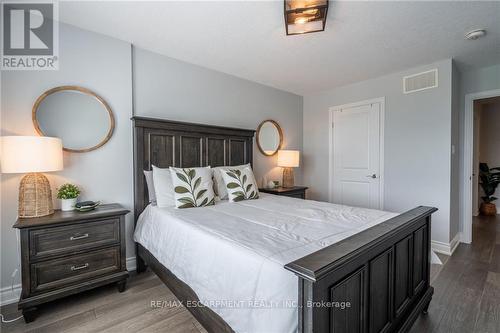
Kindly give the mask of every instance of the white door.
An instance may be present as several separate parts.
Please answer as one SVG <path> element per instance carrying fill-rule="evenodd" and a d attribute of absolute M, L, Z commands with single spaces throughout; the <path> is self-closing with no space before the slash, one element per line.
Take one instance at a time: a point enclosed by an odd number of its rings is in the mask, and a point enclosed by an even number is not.
<path fill-rule="evenodd" d="M 380 132 L 381 102 L 362 104 L 333 110 L 333 133 L 332 137 L 333 143 L 333 178 L 332 187 L 333 202 L 346 205 L 377 209 L 383 209 L 381 197 L 381 137 Z"/>

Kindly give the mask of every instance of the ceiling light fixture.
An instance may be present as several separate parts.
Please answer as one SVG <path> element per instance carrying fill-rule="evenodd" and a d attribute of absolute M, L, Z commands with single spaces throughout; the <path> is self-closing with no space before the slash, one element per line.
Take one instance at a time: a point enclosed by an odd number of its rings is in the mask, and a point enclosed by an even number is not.
<path fill-rule="evenodd" d="M 328 8 L 328 0 L 284 0 L 284 11 L 286 34 L 291 35 L 315 32 L 324 31 L 325 27 Z"/>
<path fill-rule="evenodd" d="M 469 40 L 475 40 L 485 36 L 486 34 L 486 30 L 484 29 L 478 29 L 469 32 L 465 34 L 465 38 Z"/>

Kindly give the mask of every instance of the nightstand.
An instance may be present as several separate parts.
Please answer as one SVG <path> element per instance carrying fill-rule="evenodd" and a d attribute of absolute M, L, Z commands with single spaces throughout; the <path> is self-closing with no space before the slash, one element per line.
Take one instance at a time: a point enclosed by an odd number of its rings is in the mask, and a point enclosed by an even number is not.
<path fill-rule="evenodd" d="M 293 186 L 295 187 L 290 187 L 284 188 L 286 187 L 266 188 L 259 188 L 260 192 L 278 195 L 291 197 L 305 199 L 306 197 L 306 191 L 309 187 L 299 186 Z"/>
<path fill-rule="evenodd" d="M 95 210 L 87 212 L 79 212 L 75 211 L 65 212 L 57 210 L 52 215 L 36 218 L 28 218 L 18 219 L 13 227 L 20 229 L 21 252 L 22 293 L 17 307 L 22 310 L 25 321 L 29 322 L 35 319 L 37 306 L 47 302 L 111 283 L 117 283 L 119 292 L 123 292 L 129 275 L 126 268 L 125 221 L 125 216 L 129 211 L 118 204 L 99 205 Z"/>

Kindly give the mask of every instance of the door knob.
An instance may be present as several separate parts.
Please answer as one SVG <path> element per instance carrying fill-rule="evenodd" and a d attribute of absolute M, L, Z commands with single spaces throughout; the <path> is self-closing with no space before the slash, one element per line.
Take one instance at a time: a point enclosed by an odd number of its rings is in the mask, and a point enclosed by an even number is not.
<path fill-rule="evenodd" d="M 374 179 L 378 178 L 377 177 L 377 175 L 375 174 L 371 174 L 373 175 L 367 175 L 366 177 Z"/>

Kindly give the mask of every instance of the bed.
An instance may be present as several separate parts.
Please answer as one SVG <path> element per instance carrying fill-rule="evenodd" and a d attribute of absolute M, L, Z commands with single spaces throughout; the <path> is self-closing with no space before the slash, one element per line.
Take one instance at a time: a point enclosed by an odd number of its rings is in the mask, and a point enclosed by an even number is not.
<path fill-rule="evenodd" d="M 205 306 L 186 307 L 209 332 L 382 332 L 407 331 L 420 313 L 427 310 L 433 291 L 429 283 L 430 263 L 429 259 L 431 215 L 436 209 L 421 206 L 399 215 L 386 212 L 262 194 L 262 198 L 236 203 L 217 202 L 215 206 L 182 210 L 156 207 L 149 204 L 143 170 L 149 170 L 152 164 L 160 167 L 179 166 L 183 167 L 233 165 L 252 163 L 254 131 L 139 117 L 134 117 L 134 189 L 136 230 L 137 270 L 142 273 L 148 265 L 181 301 L 196 304 L 200 299 Z"/>

